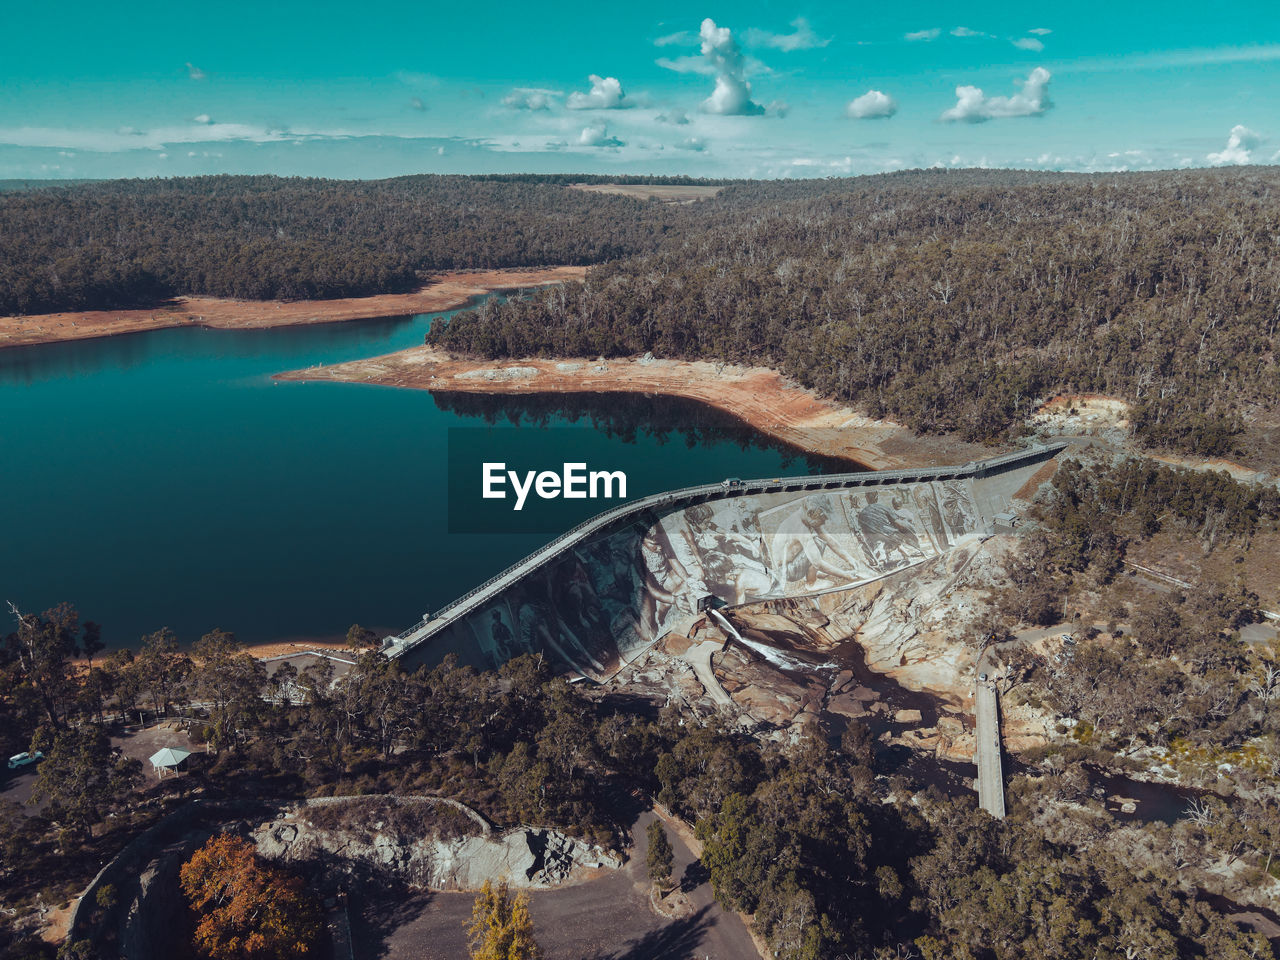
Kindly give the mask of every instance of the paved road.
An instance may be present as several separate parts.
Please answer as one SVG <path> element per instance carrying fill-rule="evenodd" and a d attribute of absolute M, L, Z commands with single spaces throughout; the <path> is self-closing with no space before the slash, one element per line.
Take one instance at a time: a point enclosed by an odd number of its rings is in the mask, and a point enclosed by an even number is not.
<path fill-rule="evenodd" d="M 979 805 L 994 817 L 1002 819 L 1005 815 L 1005 802 L 1001 755 L 997 696 L 992 683 L 979 682 L 977 687 L 976 708 L 976 731 L 975 762 L 978 769 Z"/>
<path fill-rule="evenodd" d="M 655 815 L 646 810 L 631 827 L 635 844 L 625 867 L 578 885 L 531 894 L 531 911 L 538 940 L 549 960 L 754 960 L 759 956 L 740 918 L 715 905 L 709 885 L 688 847 L 671 830 L 667 831 L 675 852 L 675 878 L 688 877 L 688 894 L 694 908 L 691 915 L 678 920 L 657 916 L 649 906 L 645 858 L 647 850 L 646 828 Z M 356 960 L 456 960 L 467 955 L 465 928 L 475 898 L 473 893 L 438 893 L 365 904 L 353 921 Z"/>

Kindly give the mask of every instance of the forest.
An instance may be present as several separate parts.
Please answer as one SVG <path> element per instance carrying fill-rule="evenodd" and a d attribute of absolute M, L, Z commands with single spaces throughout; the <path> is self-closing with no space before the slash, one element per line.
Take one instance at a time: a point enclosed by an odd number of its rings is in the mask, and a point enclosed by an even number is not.
<path fill-rule="evenodd" d="M 0 810 L 0 880 L 7 903 L 23 908 L 81 888 L 102 861 L 177 803 L 240 797 L 263 803 L 306 796 L 371 793 L 433 794 L 463 800 L 499 825 L 544 824 L 611 846 L 627 841 L 615 798 L 639 791 L 660 801 L 694 827 L 717 900 L 746 914 L 783 960 L 1119 958 L 1265 958 L 1274 955 L 1263 937 L 1242 931 L 1177 882 L 1177 863 L 1168 854 L 1138 866 L 1124 845 L 1108 846 L 1105 825 L 1084 846 L 1065 835 L 1080 818 L 1055 813 L 1047 830 L 1044 792 L 1066 775 L 1014 778 L 1009 819 L 999 822 L 978 811 L 971 797 L 952 798 L 884 770 L 885 756 L 859 720 L 788 747 L 766 743 L 670 707 L 646 712 L 624 696 L 567 684 L 538 656 L 522 656 L 493 673 L 446 663 L 410 674 L 366 647 L 373 636 L 356 625 L 347 634 L 356 666 L 336 685 L 330 664 L 271 674 L 228 633 L 214 630 L 186 648 L 167 630 L 145 636 L 138 649 L 101 653 L 97 628 L 64 605 L 24 620 L 0 647 L 0 730 L 6 750 L 29 746 L 44 751 L 34 791 L 51 802 L 37 815 L 6 804 Z M 195 738 L 215 748 L 207 768 L 142 789 L 138 762 L 124 759 L 112 741 L 139 711 L 150 717 L 185 717 Z M 1210 861 L 1227 850 L 1268 864 L 1280 831 L 1280 813 L 1271 806 L 1223 805 L 1211 831 L 1191 823 L 1150 834 L 1152 845 L 1199 844 Z M 0 918 L 0 957 L 52 958 L 52 948 L 19 936 Z M 114 957 L 111 942 L 68 944 L 66 957 Z M 184 888 L 209 885 L 184 871 Z"/>
<path fill-rule="evenodd" d="M 911 173 L 830 181 L 734 185 L 703 205 L 697 226 L 671 232 L 656 250 L 602 264 L 578 287 L 544 291 L 530 300 L 482 307 L 437 327 L 428 342 L 480 357 L 654 355 L 771 365 L 804 385 L 926 432 L 955 431 L 969 441 L 1006 438 L 1041 400 L 1058 393 L 1102 393 L 1131 401 L 1137 434 L 1150 445 L 1210 455 L 1230 454 L 1248 423 L 1275 415 L 1276 339 L 1280 300 L 1275 167 L 1246 170 L 1087 176 L 968 171 Z"/>
<path fill-rule="evenodd" d="M 922 171 L 830 180 L 726 181 L 716 197 L 683 206 L 569 189 L 567 183 L 604 181 L 585 175 L 416 176 L 369 182 L 245 177 L 112 181 L 0 193 L 0 314 L 152 305 L 183 293 L 259 299 L 333 298 L 414 289 L 437 270 L 576 264 L 593 266 L 586 282 L 463 314 L 428 337 L 435 344 L 476 357 L 641 355 L 769 365 L 815 390 L 926 432 L 955 432 L 967 440 L 1007 440 L 1038 402 L 1057 393 L 1103 393 L 1130 401 L 1135 431 L 1147 445 L 1211 456 L 1230 455 L 1253 423 L 1275 420 L 1280 274 L 1276 167 L 1094 175 L 972 170 Z M 706 182 L 625 177 L 624 182 Z"/>
<path fill-rule="evenodd" d="M 248 299 L 321 299 L 406 291 L 418 288 L 433 270 L 599 263 L 652 248 L 680 215 L 671 206 L 567 189 L 555 181 L 444 176 L 423 176 L 368 182 L 293 178 L 217 176 L 187 179 L 105 182 L 0 193 L 0 315 L 154 305 L 172 296 L 197 294 Z"/>

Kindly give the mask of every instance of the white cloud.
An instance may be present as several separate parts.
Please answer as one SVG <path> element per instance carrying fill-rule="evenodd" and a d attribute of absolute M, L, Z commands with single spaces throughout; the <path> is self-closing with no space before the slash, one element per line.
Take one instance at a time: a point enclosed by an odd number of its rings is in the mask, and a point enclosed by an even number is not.
<path fill-rule="evenodd" d="M 1044 47 L 1044 43 L 1040 40 L 1033 37 L 1020 38 L 1012 39 L 1011 42 L 1014 46 L 1020 49 L 1037 52 L 1043 51 Z"/>
<path fill-rule="evenodd" d="M 1020 117 L 1041 115 L 1052 106 L 1047 89 L 1051 76 L 1050 72 L 1042 67 L 1037 67 L 1032 71 L 1019 92 L 1011 97 L 986 97 L 980 88 L 973 86 L 960 86 L 956 88 L 957 104 L 942 113 L 940 119 L 948 121 L 982 122 L 994 118 Z"/>
<path fill-rule="evenodd" d="M 868 92 L 854 99 L 847 104 L 845 112 L 848 117 L 855 119 L 866 119 L 887 118 L 893 116 L 897 112 L 898 106 L 897 101 L 892 97 L 878 90 L 869 90 Z"/>
<path fill-rule="evenodd" d="M 959 38 L 982 37 L 989 36 L 986 33 L 962 26 L 958 26 L 950 31 L 951 35 Z"/>
<path fill-rule="evenodd" d="M 697 36 L 686 30 L 682 30 L 656 38 L 654 41 L 654 46 L 666 46 L 671 45 L 690 46 L 698 42 Z"/>
<path fill-rule="evenodd" d="M 1207 154 L 1208 161 L 1215 166 L 1232 164 L 1239 165 L 1251 163 L 1251 151 L 1255 149 L 1261 144 L 1262 138 L 1259 134 L 1242 125 L 1237 125 L 1232 128 L 1226 145 L 1221 152 Z"/>
<path fill-rule="evenodd" d="M 925 42 L 937 39 L 941 33 L 941 29 L 937 27 L 908 33 L 904 35 L 904 39 L 911 42 L 925 41 Z"/>
<path fill-rule="evenodd" d="M 748 46 L 773 48 L 784 52 L 825 47 L 831 38 L 818 37 L 805 17 L 798 17 L 790 23 L 795 32 L 788 34 L 773 33 L 755 28 L 748 29 L 744 34 L 745 41 Z"/>
<path fill-rule="evenodd" d="M 569 95 L 566 105 L 570 109 L 578 110 L 585 109 L 621 109 L 631 106 L 625 101 L 625 95 L 619 80 L 613 77 L 602 77 L 592 74 L 588 77 L 592 85 L 588 93 L 574 92 Z"/>
<path fill-rule="evenodd" d="M 685 55 L 674 58 L 659 58 L 654 62 L 661 67 L 679 73 L 697 74 L 714 77 L 716 70 L 704 57 L 697 55 Z"/>
<path fill-rule="evenodd" d="M 788 115 L 791 108 L 789 102 L 781 99 L 775 99 L 769 103 L 766 109 L 768 113 L 772 114 L 780 118 L 784 118 Z"/>
<path fill-rule="evenodd" d="M 1052 33 L 1051 29 L 1040 27 L 1032 28 L 1026 32 L 1043 36 Z"/>
<path fill-rule="evenodd" d="M 580 146 L 597 147 L 611 147 L 615 148 L 625 146 L 625 142 L 615 137 L 609 137 L 607 124 L 603 122 L 597 122 L 584 127 L 577 141 Z"/>
<path fill-rule="evenodd" d="M 185 125 L 155 128 L 143 130 L 130 126 L 122 126 L 113 131 L 93 130 L 82 128 L 52 128 L 32 127 L 0 128 L 0 144 L 9 146 L 55 148 L 110 153 L 143 149 L 160 151 L 170 146 L 198 143 L 227 142 L 273 143 L 286 141 L 329 140 L 346 139 L 353 136 L 353 132 L 340 130 L 306 130 L 266 127 L 246 124 L 217 122 L 201 123 L 192 122 Z"/>
<path fill-rule="evenodd" d="M 561 92 L 538 88 L 517 88 L 502 99 L 502 104 L 510 109 L 536 111 L 549 110 Z"/>
<path fill-rule="evenodd" d="M 424 111 L 427 109 L 423 100 L 417 96 L 410 99 L 410 104 L 411 108 L 417 111 Z"/>
<path fill-rule="evenodd" d="M 701 152 L 705 150 L 706 144 L 704 140 L 698 137 L 690 137 L 673 145 L 675 148 L 685 150 L 696 152 Z"/>
<path fill-rule="evenodd" d="M 689 117 L 683 111 L 677 111 L 669 114 L 665 113 L 658 115 L 654 118 L 656 122 L 661 123 L 675 125 L 686 125 L 690 123 Z"/>
<path fill-rule="evenodd" d="M 715 70 L 715 87 L 712 93 L 701 105 L 703 112 L 727 116 L 750 116 L 764 114 L 764 108 L 751 100 L 751 86 L 744 76 L 745 65 L 743 56 L 729 28 L 717 27 L 712 18 L 705 18 L 701 25 L 700 31 L 702 56 Z"/>
<path fill-rule="evenodd" d="M 202 70 L 190 62 L 186 62 L 189 78 L 195 81 L 201 81 L 207 79 L 207 74 Z"/>
<path fill-rule="evenodd" d="M 212 118 L 207 114 L 201 114 L 192 118 L 195 123 L 206 125 L 209 125 L 213 123 Z"/>

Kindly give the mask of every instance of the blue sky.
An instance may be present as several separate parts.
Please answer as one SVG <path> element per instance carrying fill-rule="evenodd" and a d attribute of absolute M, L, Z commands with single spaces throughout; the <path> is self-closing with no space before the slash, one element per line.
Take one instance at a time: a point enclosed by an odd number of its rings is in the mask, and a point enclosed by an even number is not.
<path fill-rule="evenodd" d="M 248 172 L 374 178 L 417 172 L 586 171 L 768 177 L 839 175 L 928 166 L 992 166 L 1093 171 L 1280 162 L 1280 17 L 1273 2 L 1206 3 L 946 4 L 749 3 L 533 4 L 259 2 L 103 4 L 76 1 L 6 8 L 0 47 L 0 177 L 102 177 Z"/>

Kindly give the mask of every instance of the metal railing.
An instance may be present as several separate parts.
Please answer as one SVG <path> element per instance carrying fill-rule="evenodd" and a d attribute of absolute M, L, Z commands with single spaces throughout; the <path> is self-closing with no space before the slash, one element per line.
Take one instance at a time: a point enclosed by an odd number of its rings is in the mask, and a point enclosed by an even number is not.
<path fill-rule="evenodd" d="M 384 643 L 384 652 L 391 657 L 398 657 L 479 605 L 475 598 L 485 596 L 497 586 L 520 577 L 547 562 L 593 533 L 598 532 L 625 518 L 634 518 L 649 510 L 681 502 L 712 499 L 725 499 L 764 493 L 828 489 L 832 488 L 965 478 L 998 472 L 1029 460 L 1047 459 L 1069 446 L 1064 442 L 1058 442 L 963 465 L 819 475 L 740 481 L 731 486 L 720 483 L 704 484 L 651 495 L 612 508 L 585 520 L 435 612 Z"/>

